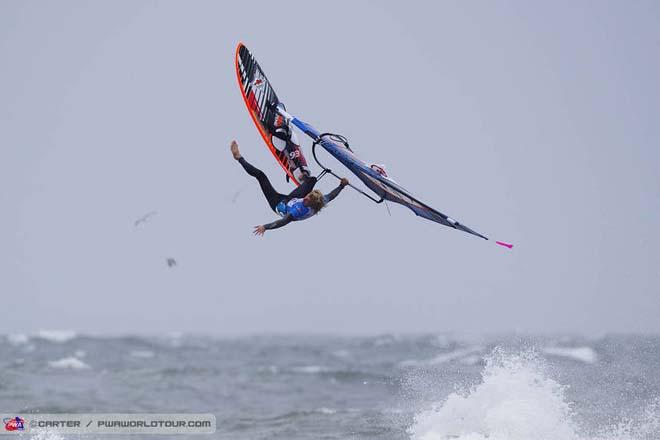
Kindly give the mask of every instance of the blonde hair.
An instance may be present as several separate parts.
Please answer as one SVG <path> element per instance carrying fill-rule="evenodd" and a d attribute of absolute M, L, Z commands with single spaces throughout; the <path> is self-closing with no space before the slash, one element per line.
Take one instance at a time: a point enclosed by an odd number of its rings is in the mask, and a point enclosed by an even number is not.
<path fill-rule="evenodd" d="M 309 193 L 307 197 L 308 199 L 308 206 L 317 212 L 318 212 L 323 208 L 325 204 L 323 195 L 320 191 L 315 189 Z"/>

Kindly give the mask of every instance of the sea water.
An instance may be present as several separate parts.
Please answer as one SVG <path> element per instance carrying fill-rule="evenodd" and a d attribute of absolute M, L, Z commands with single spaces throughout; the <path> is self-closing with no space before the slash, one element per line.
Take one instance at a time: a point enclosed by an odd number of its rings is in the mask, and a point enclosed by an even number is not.
<path fill-rule="evenodd" d="M 159 335 L 94 336 L 48 331 L 0 336 L 0 413 L 214 413 L 218 426 L 216 434 L 188 436 L 195 439 L 354 439 L 477 440 L 660 440 L 660 336 L 482 336 L 441 334 L 356 337 L 308 335 L 265 335 L 228 338 L 181 334 Z M 42 432 L 38 439 L 104 438 Z M 156 437 L 126 436 L 135 439 Z"/>

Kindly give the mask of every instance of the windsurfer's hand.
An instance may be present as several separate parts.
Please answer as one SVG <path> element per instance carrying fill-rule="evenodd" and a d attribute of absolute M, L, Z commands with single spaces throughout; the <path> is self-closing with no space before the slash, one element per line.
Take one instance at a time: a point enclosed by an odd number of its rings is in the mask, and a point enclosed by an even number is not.
<path fill-rule="evenodd" d="M 340 185 L 343 187 L 344 187 L 350 184 L 347 178 L 343 177 L 342 177 L 340 181 Z"/>
<path fill-rule="evenodd" d="M 263 225 L 258 225 L 260 226 L 255 226 L 254 229 L 253 233 L 256 235 L 261 236 L 264 234 L 266 229 L 265 228 Z"/>

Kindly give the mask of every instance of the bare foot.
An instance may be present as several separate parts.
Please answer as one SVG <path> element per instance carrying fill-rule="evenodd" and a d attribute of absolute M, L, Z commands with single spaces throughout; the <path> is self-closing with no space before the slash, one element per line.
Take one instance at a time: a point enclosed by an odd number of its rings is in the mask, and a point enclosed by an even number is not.
<path fill-rule="evenodd" d="M 235 140 L 231 142 L 231 147 L 230 145 L 231 152 L 235 160 L 239 160 L 241 158 L 241 154 L 240 154 L 238 145 L 236 141 Z"/>

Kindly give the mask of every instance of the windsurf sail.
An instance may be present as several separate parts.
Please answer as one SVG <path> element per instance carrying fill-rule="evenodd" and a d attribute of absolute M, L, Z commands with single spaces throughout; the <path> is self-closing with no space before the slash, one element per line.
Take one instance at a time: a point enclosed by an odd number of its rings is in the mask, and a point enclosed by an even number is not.
<path fill-rule="evenodd" d="M 371 199 L 379 203 L 385 200 L 400 204 L 412 210 L 416 215 L 452 228 L 457 229 L 487 240 L 487 237 L 422 202 L 394 181 L 378 170 L 379 167 L 372 167 L 355 155 L 348 145 L 339 139 L 336 135 L 328 133 L 321 133 L 311 125 L 291 115 L 280 107 L 277 112 L 314 140 L 314 146 L 320 145 L 354 174 L 372 191 L 381 199 Z M 317 158 L 317 163 L 328 172 L 332 171 L 320 163 Z"/>
<path fill-rule="evenodd" d="M 315 148 L 319 145 L 360 179 L 368 189 L 374 192 L 374 196 L 351 184 L 350 186 L 376 203 L 388 201 L 400 204 L 412 210 L 416 215 L 451 228 L 488 240 L 486 236 L 422 202 L 389 177 L 381 165 L 368 164 L 356 156 L 343 136 L 330 133 L 323 133 L 307 123 L 287 112 L 273 91 L 263 72 L 245 46 L 240 42 L 237 51 L 237 60 L 242 58 L 242 51 L 249 55 L 242 64 L 237 63 L 237 72 L 244 97 L 253 117 L 265 140 L 268 126 L 281 118 L 288 124 L 292 124 L 313 140 L 313 156 L 323 171 L 319 178 L 327 173 L 341 178 L 318 160 Z M 502 242 L 495 242 L 500 245 L 511 248 L 510 244 Z"/>

